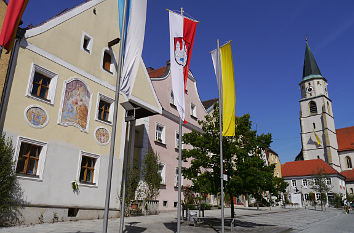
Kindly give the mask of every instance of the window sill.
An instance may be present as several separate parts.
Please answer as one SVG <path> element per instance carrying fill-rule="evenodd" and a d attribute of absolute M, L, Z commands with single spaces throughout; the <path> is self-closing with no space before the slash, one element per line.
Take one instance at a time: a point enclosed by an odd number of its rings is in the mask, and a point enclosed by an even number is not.
<path fill-rule="evenodd" d="M 112 75 L 113 75 L 115 74 L 111 71 L 107 70 L 103 68 L 102 69 L 102 70 Z"/>
<path fill-rule="evenodd" d="M 19 173 L 16 173 L 17 178 L 25 180 L 30 180 L 40 182 L 44 181 L 37 175 L 31 175 Z"/>
<path fill-rule="evenodd" d="M 197 120 L 199 119 L 195 116 L 193 115 L 192 115 L 190 115 L 192 119 Z"/>
<path fill-rule="evenodd" d="M 171 103 L 170 102 L 170 106 L 175 109 L 177 109 L 176 105 L 175 105 Z"/>
<path fill-rule="evenodd" d="M 155 144 L 165 147 L 166 147 L 166 144 L 160 141 L 155 140 Z"/>
<path fill-rule="evenodd" d="M 33 99 L 47 104 L 54 105 L 54 101 L 48 99 L 44 99 L 39 97 L 37 97 L 29 94 L 27 95 L 26 96 Z"/>
<path fill-rule="evenodd" d="M 101 120 L 99 119 L 94 119 L 97 121 L 104 124 L 112 126 L 112 122 L 108 121 Z"/>
<path fill-rule="evenodd" d="M 89 183 L 83 182 L 79 182 L 78 185 L 84 187 L 94 188 L 98 188 L 98 185 L 95 183 Z"/>

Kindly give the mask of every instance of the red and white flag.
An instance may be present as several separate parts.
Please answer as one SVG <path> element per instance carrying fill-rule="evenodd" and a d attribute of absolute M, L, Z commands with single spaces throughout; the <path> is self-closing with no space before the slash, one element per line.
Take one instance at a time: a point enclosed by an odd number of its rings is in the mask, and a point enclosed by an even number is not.
<path fill-rule="evenodd" d="M 180 117 L 184 122 L 185 116 L 185 103 L 184 94 L 188 77 L 189 68 L 192 51 L 196 29 L 197 21 L 192 20 L 181 15 L 173 12 L 169 10 L 170 34 L 170 68 L 172 80 L 172 87 L 174 98 L 174 103 L 176 106 Z"/>

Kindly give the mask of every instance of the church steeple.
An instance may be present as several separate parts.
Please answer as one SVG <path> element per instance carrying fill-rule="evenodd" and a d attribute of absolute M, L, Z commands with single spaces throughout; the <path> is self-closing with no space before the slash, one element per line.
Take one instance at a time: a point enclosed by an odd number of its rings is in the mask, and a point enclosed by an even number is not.
<path fill-rule="evenodd" d="M 306 45 L 304 62 L 303 71 L 303 80 L 306 80 L 312 78 L 323 78 L 323 77 L 320 71 L 313 54 L 308 44 L 307 37 L 306 40 Z"/>

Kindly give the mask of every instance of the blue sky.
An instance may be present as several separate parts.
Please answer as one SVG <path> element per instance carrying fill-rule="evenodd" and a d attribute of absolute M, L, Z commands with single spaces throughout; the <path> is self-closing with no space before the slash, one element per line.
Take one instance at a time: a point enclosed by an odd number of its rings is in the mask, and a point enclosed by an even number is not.
<path fill-rule="evenodd" d="M 186 15 L 199 20 L 190 68 L 197 80 L 197 84 L 200 96 L 202 100 L 218 97 L 217 87 L 209 51 L 216 47 L 216 38 L 223 42 L 232 40 L 232 44 L 235 72 L 236 94 L 236 115 L 242 115 L 249 112 L 259 132 L 264 133 L 270 132 L 273 136 L 273 142 L 271 146 L 279 155 L 282 163 L 293 160 L 301 149 L 299 115 L 299 106 L 300 92 L 298 84 L 301 80 L 305 46 L 305 37 L 309 36 L 309 42 L 322 74 L 328 81 L 329 96 L 332 100 L 336 129 L 354 125 L 354 5 L 354 1 L 348 0 L 335 1 L 329 0 L 299 0 L 295 1 L 273 0 L 224 1 L 206 0 L 201 1 L 181 0 L 149 0 L 148 4 L 147 21 L 143 55 L 146 66 L 157 68 L 164 66 L 169 58 L 169 37 L 168 14 L 166 9 L 178 10 L 183 7 Z M 59 1 L 35 0 L 29 2 L 23 17 L 24 25 L 31 24 L 35 25 L 55 15 L 65 9 L 80 4 L 83 0 L 63 0 Z"/>

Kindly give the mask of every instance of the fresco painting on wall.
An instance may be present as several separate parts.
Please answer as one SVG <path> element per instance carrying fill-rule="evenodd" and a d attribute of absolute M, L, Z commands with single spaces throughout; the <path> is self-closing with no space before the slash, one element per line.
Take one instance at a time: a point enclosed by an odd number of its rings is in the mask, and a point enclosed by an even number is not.
<path fill-rule="evenodd" d="M 47 114 L 42 108 L 35 106 L 34 107 L 30 107 L 27 109 L 25 114 L 28 121 L 31 126 L 39 128 L 43 127 L 46 125 L 48 118 Z"/>
<path fill-rule="evenodd" d="M 86 85 L 82 81 L 78 80 L 73 80 L 65 84 L 65 93 L 63 101 L 61 118 L 61 122 L 65 125 L 73 125 L 78 127 L 84 130 L 87 128 L 88 118 L 88 114 L 89 106 L 91 95 Z"/>
<path fill-rule="evenodd" d="M 108 144 L 110 139 L 110 135 L 108 130 L 102 127 L 101 127 L 97 129 L 96 128 L 95 136 L 98 143 L 104 145 Z"/>

